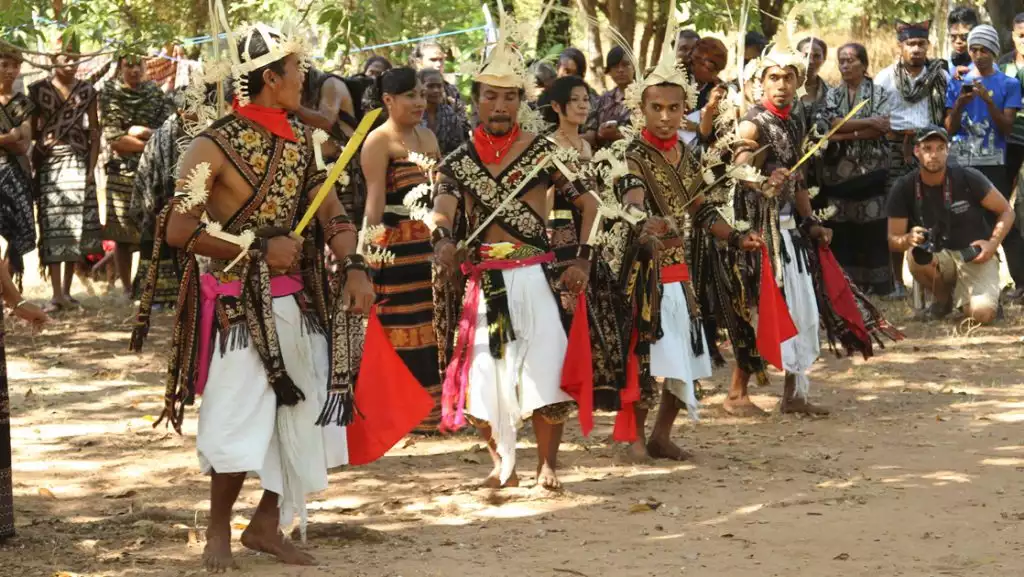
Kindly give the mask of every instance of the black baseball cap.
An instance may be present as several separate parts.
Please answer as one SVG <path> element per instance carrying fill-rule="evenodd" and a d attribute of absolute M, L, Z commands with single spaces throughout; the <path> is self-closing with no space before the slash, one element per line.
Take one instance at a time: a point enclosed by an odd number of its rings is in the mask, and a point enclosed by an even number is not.
<path fill-rule="evenodd" d="M 947 143 L 949 142 L 949 137 L 947 131 L 942 127 L 935 125 L 930 125 L 917 131 L 915 143 L 919 144 L 934 137 L 940 138 Z"/>

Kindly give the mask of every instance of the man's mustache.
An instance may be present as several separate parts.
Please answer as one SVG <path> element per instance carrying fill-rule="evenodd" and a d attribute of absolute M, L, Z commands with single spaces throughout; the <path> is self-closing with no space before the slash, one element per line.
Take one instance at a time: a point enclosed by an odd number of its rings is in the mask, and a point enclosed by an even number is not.
<path fill-rule="evenodd" d="M 490 122 L 508 122 L 512 121 L 510 116 L 502 115 L 499 116 L 493 116 L 490 118 Z"/>

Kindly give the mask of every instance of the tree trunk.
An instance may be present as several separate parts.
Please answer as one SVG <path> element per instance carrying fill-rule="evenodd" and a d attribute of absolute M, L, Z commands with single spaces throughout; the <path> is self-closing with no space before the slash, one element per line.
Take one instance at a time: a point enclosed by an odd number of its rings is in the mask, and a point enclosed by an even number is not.
<path fill-rule="evenodd" d="M 947 15 L 948 4 L 948 0 L 936 0 L 935 10 L 932 23 L 942 23 L 939 25 L 932 24 L 932 29 L 935 33 L 935 41 L 933 53 L 939 57 L 946 52 L 946 36 L 947 32 L 945 24 Z"/>
<path fill-rule="evenodd" d="M 655 23 L 654 0 L 646 0 L 645 5 L 645 22 L 638 54 L 639 62 L 637 64 L 641 73 L 648 68 L 648 64 L 649 46 L 654 34 Z"/>
<path fill-rule="evenodd" d="M 770 42 L 778 30 L 780 22 L 778 20 L 781 16 L 784 5 L 784 0 L 758 0 L 758 8 L 761 13 L 760 17 L 762 32 Z"/>
<path fill-rule="evenodd" d="M 571 36 L 570 17 L 569 13 L 556 10 L 551 10 L 547 16 L 545 21 L 538 31 L 537 42 L 537 57 L 545 55 L 553 48 L 560 45 L 564 48 L 571 45 Z M 557 0 L 555 5 L 564 8 L 570 8 L 572 0 Z"/>
<path fill-rule="evenodd" d="M 593 78 L 602 79 L 599 73 L 602 69 L 604 51 L 601 36 L 600 28 L 597 22 L 597 11 L 598 7 L 597 0 L 580 0 L 584 11 L 588 17 L 587 32 L 588 56 L 591 63 L 591 69 L 593 73 Z"/>
<path fill-rule="evenodd" d="M 991 20 L 991 23 L 1000 34 L 1004 52 L 1008 52 L 1012 50 L 1012 44 L 1009 44 L 1010 40 L 1010 36 L 1009 32 L 1012 28 L 1015 15 L 1021 8 L 1020 0 L 986 0 L 985 4 Z M 1008 45 L 1011 50 L 1005 50 Z"/>
<path fill-rule="evenodd" d="M 658 0 L 658 18 L 655 24 L 653 44 L 649 62 L 656 66 L 665 40 L 672 41 L 665 38 L 667 27 L 668 18 L 675 16 L 670 12 L 675 9 L 673 0 Z"/>

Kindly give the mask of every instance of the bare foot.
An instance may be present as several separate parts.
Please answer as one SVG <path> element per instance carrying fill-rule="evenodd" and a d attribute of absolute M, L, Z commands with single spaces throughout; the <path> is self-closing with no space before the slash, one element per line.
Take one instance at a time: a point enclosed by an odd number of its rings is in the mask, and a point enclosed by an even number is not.
<path fill-rule="evenodd" d="M 648 443 L 646 448 L 651 457 L 657 459 L 665 459 L 679 461 L 685 461 L 693 458 L 693 454 L 684 450 L 670 440 L 667 439 L 663 441 L 652 439 Z"/>
<path fill-rule="evenodd" d="M 631 464 L 646 464 L 651 462 L 651 457 L 648 453 L 645 441 L 641 439 L 639 439 L 630 444 L 622 454 L 621 458 L 623 462 Z"/>
<path fill-rule="evenodd" d="M 728 414 L 739 417 L 763 417 L 768 414 L 751 401 L 749 396 L 734 398 L 727 398 L 723 403 L 723 408 Z"/>
<path fill-rule="evenodd" d="M 550 491 L 558 491 L 562 490 L 562 483 L 558 478 L 555 470 L 546 463 L 543 463 L 538 471 L 537 478 L 537 486 L 539 486 Z"/>
<path fill-rule="evenodd" d="M 481 487 L 485 488 L 498 489 L 508 487 L 519 487 L 519 479 L 517 473 L 514 471 L 509 479 L 503 484 L 501 483 L 500 476 L 500 466 L 496 466 L 488 476 L 484 480 L 481 484 Z"/>
<path fill-rule="evenodd" d="M 56 313 L 70 307 L 71 302 L 64 298 L 59 299 L 53 299 L 44 307 L 44 311 L 48 314 Z"/>
<path fill-rule="evenodd" d="M 239 568 L 234 561 L 231 550 L 231 535 L 230 526 L 226 526 L 223 530 L 211 528 L 206 531 L 206 545 L 203 552 L 203 565 L 208 573 L 221 573 Z"/>
<path fill-rule="evenodd" d="M 827 408 L 812 404 L 805 399 L 795 397 L 791 399 L 783 399 L 780 404 L 780 413 L 789 414 L 802 414 L 812 416 L 826 416 L 831 413 Z"/>
<path fill-rule="evenodd" d="M 251 523 L 241 535 L 241 544 L 251 550 L 272 555 L 283 563 L 293 565 L 315 565 L 315 559 L 310 555 L 301 551 L 276 528 L 272 529 L 261 528 Z"/>

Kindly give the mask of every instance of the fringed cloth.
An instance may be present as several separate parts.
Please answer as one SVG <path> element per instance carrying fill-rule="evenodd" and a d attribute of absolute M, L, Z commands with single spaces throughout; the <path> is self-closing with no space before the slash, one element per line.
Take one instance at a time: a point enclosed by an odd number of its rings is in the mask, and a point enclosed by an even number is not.
<path fill-rule="evenodd" d="M 316 422 L 323 427 L 329 424 L 348 425 L 354 415 L 353 388 L 362 352 L 365 326 L 362 318 L 344 311 L 339 285 L 334 287 L 329 310 L 323 251 L 317 248 L 324 246 L 321 228 L 317 224 L 313 241 L 305 243 L 302 263 L 310 265 L 299 272 L 303 289 L 294 293 L 303 312 L 304 329 L 328 335 L 331 364 L 327 400 Z M 222 346 L 245 347 L 251 345 L 257 350 L 280 405 L 291 406 L 306 398 L 288 376 L 280 353 L 272 307 L 274 289 L 268 267 L 257 252 L 251 252 L 236 280 L 239 284 L 238 296 L 215 294 L 220 291 L 207 280 L 208 298 L 211 291 L 217 296 L 213 317 L 219 325 Z M 185 407 L 194 404 L 196 394 L 201 391 L 202 365 L 209 362 L 212 334 L 206 339 L 202 335 L 203 281 L 192 249 L 202 230 L 200 226 L 181 255 L 182 282 L 177 301 L 165 396 L 165 409 L 154 426 L 166 419 L 180 434 Z M 151 266 L 131 339 L 130 349 L 139 352 L 149 331 L 152 299 L 156 284 L 158 267 Z M 155 235 L 154 252 L 160 251 L 172 203 L 159 214 Z"/>
<path fill-rule="evenodd" d="M 477 263 L 466 262 L 462 266 L 462 273 L 467 276 L 466 290 L 452 359 L 446 370 L 442 396 L 442 419 L 440 429 L 444 431 L 455 431 L 466 425 L 465 413 L 466 399 L 475 336 L 481 289 L 483 294 L 489 337 L 489 347 L 491 356 L 497 359 L 503 358 L 505 344 L 515 339 L 507 292 L 502 271 L 517 269 L 554 262 L 555 255 L 532 246 L 513 243 L 500 243 L 491 245 L 482 245 L 479 251 Z"/>
<path fill-rule="evenodd" d="M 625 410 L 629 401 L 624 397 L 633 395 L 628 386 L 631 378 L 639 383 L 640 397 L 654 395 L 655 383 L 650 371 L 650 348 L 662 335 L 660 326 L 661 302 L 659 255 L 639 243 L 637 230 L 627 231 L 626 247 L 619 270 L 619 286 L 625 299 L 628 320 L 626 326 L 630 332 L 627 350 L 627 386 L 620 393 L 620 410 Z M 630 375 L 630 370 L 636 371 L 638 375 Z"/>
<path fill-rule="evenodd" d="M 10 408 L 5 353 L 3 339 L 3 313 L 0 309 L 0 544 L 6 539 L 15 535 L 12 471 L 12 452 L 10 432 Z"/>
<path fill-rule="evenodd" d="M 754 376 L 763 387 L 769 383 L 765 362 L 757 351 L 756 334 L 752 322 L 751 307 L 756 305 L 757 300 L 750 300 L 743 281 L 743 266 L 747 264 L 744 256 L 719 243 L 704 228 L 696 227 L 693 231 L 693 247 L 706 247 L 702 250 L 696 248 L 693 253 L 693 283 L 705 322 L 705 327 L 723 328 L 732 345 L 738 367 L 743 371 Z M 717 331 L 707 335 L 713 359 L 721 359 L 721 352 L 717 353 Z"/>

